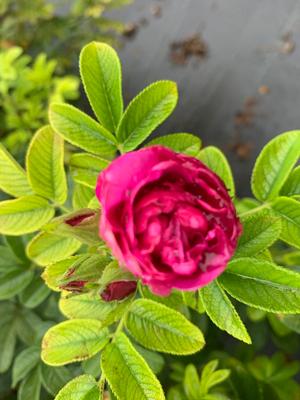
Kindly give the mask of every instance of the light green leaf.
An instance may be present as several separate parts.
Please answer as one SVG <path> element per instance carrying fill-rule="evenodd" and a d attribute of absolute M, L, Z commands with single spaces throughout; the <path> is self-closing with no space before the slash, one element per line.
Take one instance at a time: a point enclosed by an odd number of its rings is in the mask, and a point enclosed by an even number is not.
<path fill-rule="evenodd" d="M 235 308 L 228 297 L 224 291 L 220 286 L 216 280 L 204 287 L 200 290 L 200 294 L 205 308 L 205 310 L 209 317 L 218 328 L 225 331 L 236 338 L 248 344 L 251 344 L 251 339 L 248 333 Z"/>
<path fill-rule="evenodd" d="M 34 274 L 33 270 L 26 270 L 18 268 L 10 269 L 6 274 L 1 276 L 0 283 L 0 300 L 8 299 L 14 296 L 19 293 L 29 285 L 33 278 Z"/>
<path fill-rule="evenodd" d="M 234 181 L 232 173 L 231 168 L 224 154 L 217 148 L 213 146 L 208 146 L 201 150 L 198 155 L 197 158 L 200 160 L 208 167 L 219 176 L 221 180 L 222 180 L 229 191 L 230 195 L 233 196 L 235 195 L 235 188 Z"/>
<path fill-rule="evenodd" d="M 257 199 L 262 201 L 271 200 L 277 197 L 281 189 L 289 175 L 294 165 L 300 157 L 300 131 L 289 131 L 276 137 L 267 144 L 262 151 L 256 161 L 253 172 L 251 184 L 253 193 Z"/>
<path fill-rule="evenodd" d="M 33 346 L 27 348 L 19 353 L 14 362 L 12 372 L 12 387 L 16 387 L 17 383 L 25 378 L 28 373 L 39 363 L 40 359 L 40 351 L 39 347 Z"/>
<path fill-rule="evenodd" d="M 185 393 L 188 399 L 193 400 L 197 400 L 201 398 L 200 389 L 200 382 L 198 374 L 196 367 L 192 364 L 187 365 L 187 366 L 185 370 L 184 379 L 184 387 Z"/>
<path fill-rule="evenodd" d="M 70 296 L 62 297 L 59 304 L 60 309 L 63 314 L 70 319 L 75 318 L 88 319 L 92 318 L 101 321 L 103 326 L 109 325 L 121 318 L 129 306 L 131 301 L 131 298 L 123 300 L 122 302 L 114 301 L 107 302 L 103 301 L 98 293 L 86 293 Z"/>
<path fill-rule="evenodd" d="M 87 244 L 90 246 L 99 246 L 101 240 L 99 237 L 99 226 L 100 210 L 95 210 L 87 208 L 77 210 L 70 213 L 64 214 L 60 216 L 53 219 L 50 223 L 46 224 L 43 228 L 44 231 L 60 236 L 76 239 L 82 243 Z"/>
<path fill-rule="evenodd" d="M 96 186 L 97 179 L 101 171 L 109 165 L 109 161 L 96 156 L 91 154 L 82 153 L 78 153 L 71 156 L 69 164 L 71 169 L 71 173 L 74 181 L 94 189 Z"/>
<path fill-rule="evenodd" d="M 81 242 L 73 238 L 60 236 L 52 233 L 45 232 L 41 232 L 30 241 L 27 247 L 27 253 L 28 257 L 32 259 L 39 265 L 44 266 L 61 260 L 71 255 L 77 251 L 81 247 Z"/>
<path fill-rule="evenodd" d="M 31 282 L 23 291 L 20 295 L 20 300 L 23 305 L 28 308 L 34 308 L 36 307 L 44 301 L 50 293 L 50 289 L 45 285 L 40 276 L 36 276 Z"/>
<path fill-rule="evenodd" d="M 49 264 L 45 269 L 42 275 L 42 277 L 49 288 L 54 291 L 62 291 L 59 287 L 61 283 L 61 279 L 74 264 L 77 260 L 80 260 L 82 256 L 73 256 L 62 260 L 55 263 Z"/>
<path fill-rule="evenodd" d="M 123 111 L 123 105 L 121 81 L 121 65 L 117 54 L 113 48 L 106 44 L 97 42 L 91 42 L 82 49 L 80 56 L 80 68 L 81 76 L 87 96 L 95 114 L 104 127 L 110 131 L 115 132 Z"/>
<path fill-rule="evenodd" d="M 0 362 L 0 374 L 6 372 L 9 368 L 13 359 L 16 343 L 16 330 L 14 322 L 11 317 L 6 323 L 2 322 L 0 332 L 0 355 L 1 353 Z"/>
<path fill-rule="evenodd" d="M 300 204 L 297 200 L 286 197 L 278 197 L 272 205 L 273 210 L 281 217 L 281 221 L 282 229 L 280 237 L 282 240 L 295 247 L 300 248 Z"/>
<path fill-rule="evenodd" d="M 123 333 L 120 333 L 116 336 L 115 340 L 105 347 L 101 356 L 101 368 L 105 375 L 112 390 L 119 400 L 163 400 L 165 399 L 163 391 L 159 382 L 145 361 L 134 348 L 128 339 Z"/>
<path fill-rule="evenodd" d="M 300 312 L 300 274 L 278 266 L 269 262 L 248 258 L 240 258 L 230 262 L 226 270 L 218 279 L 226 291 L 233 297 L 246 304 L 256 308 L 271 312 L 277 312 L 287 314 Z"/>
<path fill-rule="evenodd" d="M 72 203 L 74 210 L 84 208 L 89 206 L 90 201 L 94 198 L 95 194 L 95 189 L 85 186 L 81 184 L 75 184 L 75 186 L 72 199 Z"/>
<path fill-rule="evenodd" d="M 159 81 L 150 85 L 135 97 L 128 106 L 121 120 L 117 130 L 117 138 L 122 147 L 122 150 L 125 152 L 133 150 L 147 138 L 155 128 L 161 124 L 172 112 L 176 105 L 178 97 L 177 86 L 175 82 L 169 81 Z"/>
<path fill-rule="evenodd" d="M 20 235 L 33 232 L 39 229 L 54 216 L 54 208 L 49 205 L 47 201 L 37 196 L 25 196 L 18 199 L 0 202 L 0 233 L 7 235 Z"/>
<path fill-rule="evenodd" d="M 77 377 L 71 381 L 64 387 L 63 387 L 55 398 L 55 400 L 100 400 L 100 392 L 94 377 L 90 375 L 82 375 Z"/>
<path fill-rule="evenodd" d="M 41 196 L 52 200 L 56 203 L 62 204 L 66 201 L 67 195 L 67 189 L 66 176 L 64 168 L 64 143 L 62 137 L 54 132 L 50 126 L 45 126 L 37 131 L 33 137 L 27 151 L 26 160 L 27 171 L 29 180 L 34 192 Z"/>
<path fill-rule="evenodd" d="M 268 210 L 263 210 L 242 219 L 243 231 L 242 235 L 239 240 L 237 249 L 235 253 L 235 257 L 246 257 L 258 254 L 272 245 L 279 237 L 281 230 L 281 222 L 278 216 Z"/>
<path fill-rule="evenodd" d="M 50 106 L 49 117 L 51 125 L 56 132 L 63 136 L 65 140 L 76 146 L 94 154 L 105 155 L 113 155 L 116 151 L 116 141 L 113 135 L 102 126 L 86 114 L 74 107 L 66 104 L 53 103 Z"/>
<path fill-rule="evenodd" d="M 60 287 L 70 281 L 77 280 L 93 282 L 97 282 L 100 278 L 106 265 L 110 262 L 110 258 L 108 257 L 97 254 L 82 254 L 82 255 L 70 257 L 66 259 L 56 262 L 47 266 L 42 276 L 48 286 L 53 290 L 62 290 Z"/>
<path fill-rule="evenodd" d="M 25 171 L 23 169 L 10 154 L 0 142 L 0 190 L 1 190 L 15 197 L 18 197 L 33 194 L 31 189 L 28 182 Z"/>
<path fill-rule="evenodd" d="M 191 354 L 196 352 L 203 348 L 205 341 L 201 331 L 180 313 L 161 304 L 147 299 L 139 299 L 133 302 L 127 315 L 126 326 L 133 337 L 141 344 L 145 347 L 154 350 L 174 354 Z"/>
<path fill-rule="evenodd" d="M 299 197 L 300 195 L 300 166 L 297 166 L 290 174 L 287 179 L 280 192 L 281 195 L 286 196 L 295 196 Z"/>
<path fill-rule="evenodd" d="M 183 153 L 191 156 L 195 156 L 199 153 L 201 146 L 201 139 L 198 137 L 189 133 L 173 133 L 175 134 L 170 134 L 162 136 L 163 137 L 158 137 L 148 142 L 146 146 L 161 145 L 169 148 L 179 153 Z"/>
<path fill-rule="evenodd" d="M 41 358 L 46 364 L 56 366 L 64 365 L 70 363 L 87 359 L 99 352 L 107 343 L 109 339 L 109 331 L 105 328 L 103 329 L 101 322 L 91 319 L 73 319 L 75 320 L 65 321 L 58 324 L 49 329 L 43 338 Z"/>
<path fill-rule="evenodd" d="M 18 391 L 18 400 L 39 400 L 40 398 L 41 382 L 41 375 L 40 368 L 39 366 L 34 369 L 34 370 L 30 372 L 27 376 L 22 382 Z"/>
<path fill-rule="evenodd" d="M 63 388 L 63 386 L 67 384 L 72 378 L 72 376 L 69 370 L 65 367 L 50 367 L 44 364 L 42 364 L 41 369 L 42 377 L 42 381 L 43 385 L 48 392 L 54 396 L 59 392 L 59 390 Z M 39 356 L 40 358 L 40 353 Z"/>

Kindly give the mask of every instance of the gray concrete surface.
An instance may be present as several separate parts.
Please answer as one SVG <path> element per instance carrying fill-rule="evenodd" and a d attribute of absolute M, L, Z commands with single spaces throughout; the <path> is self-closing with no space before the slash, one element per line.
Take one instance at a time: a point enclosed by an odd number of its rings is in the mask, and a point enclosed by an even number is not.
<path fill-rule="evenodd" d="M 134 38 L 127 40 L 120 54 L 123 63 L 124 77 L 124 91 L 127 101 L 145 86 L 155 80 L 164 79 L 173 79 L 179 84 L 180 101 L 173 115 L 158 130 L 155 135 L 173 132 L 189 132 L 199 135 L 206 146 L 212 144 L 222 148 L 232 163 L 239 195 L 248 195 L 250 173 L 256 156 L 263 145 L 274 136 L 285 131 L 300 128 L 300 0 L 135 0 L 134 4 L 121 10 L 110 12 L 109 16 L 130 22 L 138 22 L 145 17 L 148 23 L 139 29 Z M 169 47 L 171 42 L 182 39 L 194 33 L 200 33 L 209 48 L 208 57 L 201 61 L 191 60 L 184 66 L 174 65 L 169 59 Z M 249 96 L 256 98 L 256 105 L 252 107 L 250 125 L 244 124 L 236 126 L 235 116 Z M 248 157 L 241 159 L 231 147 L 238 142 L 250 149 Z M 160 4 L 162 17 L 154 17 L 151 13 L 151 6 Z M 270 92 L 264 95 L 259 94 L 258 90 L 261 85 L 267 85 Z M 281 38 L 288 33 L 292 35 L 286 48 Z"/>

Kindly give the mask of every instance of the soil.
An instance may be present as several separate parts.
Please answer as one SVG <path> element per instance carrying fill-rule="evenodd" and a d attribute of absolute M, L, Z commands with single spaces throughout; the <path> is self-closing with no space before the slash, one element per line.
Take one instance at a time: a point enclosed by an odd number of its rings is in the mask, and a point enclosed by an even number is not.
<path fill-rule="evenodd" d="M 123 30 L 123 36 L 124 36 L 128 38 L 132 38 L 137 34 L 139 27 L 138 23 L 130 22 L 126 24 Z"/>
<path fill-rule="evenodd" d="M 257 104 L 257 102 L 256 98 L 252 97 L 248 97 L 245 101 L 242 109 L 237 111 L 234 118 L 234 123 L 236 127 L 247 126 L 251 126 L 254 118 L 255 116 L 255 108 Z"/>
<path fill-rule="evenodd" d="M 183 65 L 187 64 L 187 63 L 191 57 L 195 57 L 199 60 L 202 60 L 206 58 L 208 54 L 208 47 L 206 43 L 202 38 L 200 34 L 194 34 L 179 41 L 175 41 L 171 43 L 170 48 L 170 59 L 174 64 Z"/>

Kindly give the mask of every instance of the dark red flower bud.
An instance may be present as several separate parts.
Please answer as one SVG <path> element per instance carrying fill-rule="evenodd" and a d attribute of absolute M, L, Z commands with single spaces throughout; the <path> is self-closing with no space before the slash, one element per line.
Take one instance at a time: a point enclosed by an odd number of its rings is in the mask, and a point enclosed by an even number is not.
<path fill-rule="evenodd" d="M 66 220 L 65 219 L 65 223 L 71 226 L 76 226 L 78 225 L 86 219 L 87 219 L 95 215 L 94 211 L 89 213 L 83 214 L 75 216 Z"/>
<path fill-rule="evenodd" d="M 105 301 L 121 300 L 127 297 L 131 294 L 135 292 L 137 286 L 137 282 L 135 281 L 116 281 L 107 285 L 107 286 L 101 294 L 101 298 Z"/>
<path fill-rule="evenodd" d="M 73 292 L 81 292 L 81 291 L 87 282 L 88 281 L 71 281 L 66 284 L 60 286 L 60 290 L 61 289 Z"/>

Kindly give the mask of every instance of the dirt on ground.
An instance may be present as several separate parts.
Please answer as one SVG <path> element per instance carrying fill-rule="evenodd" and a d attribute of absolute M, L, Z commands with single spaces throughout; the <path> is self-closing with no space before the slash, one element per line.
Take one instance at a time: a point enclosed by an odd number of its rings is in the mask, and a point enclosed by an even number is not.
<path fill-rule="evenodd" d="M 208 55 L 208 47 L 206 43 L 202 38 L 200 34 L 194 34 L 181 40 L 172 42 L 170 45 L 170 57 L 171 61 L 175 64 L 182 65 L 186 65 L 189 59 L 193 57 L 201 60 L 205 59 Z"/>

